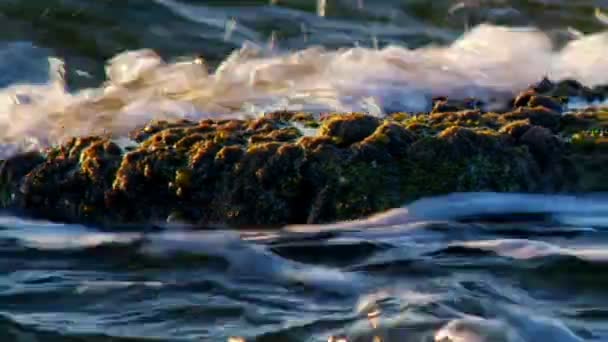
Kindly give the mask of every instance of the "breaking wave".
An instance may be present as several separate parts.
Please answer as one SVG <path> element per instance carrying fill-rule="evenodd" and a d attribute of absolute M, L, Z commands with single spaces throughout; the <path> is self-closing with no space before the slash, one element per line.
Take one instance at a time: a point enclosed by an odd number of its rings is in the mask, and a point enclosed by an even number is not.
<path fill-rule="evenodd" d="M 582 36 L 557 51 L 546 34 L 533 28 L 512 28 L 488 25 L 479 25 L 448 46 L 435 45 L 414 49 L 392 45 L 382 49 L 354 48 L 331 50 L 320 47 L 313 47 L 294 52 L 283 51 L 248 42 L 225 59 L 212 73 L 201 58 L 185 61 L 165 61 L 152 50 L 127 51 L 116 56 L 107 62 L 107 80 L 101 87 L 69 92 L 64 80 L 65 66 L 61 60 L 48 56 L 48 77 L 39 76 L 26 81 L 13 83 L 0 91 L 0 127 L 3 131 L 1 155 L 6 156 L 20 149 L 50 145 L 75 135 L 104 134 L 117 138 L 152 119 L 230 117 L 250 116 L 273 110 L 342 111 L 363 111 L 378 115 L 393 111 L 428 111 L 432 96 L 476 97 L 487 103 L 502 103 L 517 92 L 546 76 L 555 80 L 574 78 L 589 86 L 608 83 L 608 32 Z M 4 54 L 18 64 L 18 56 L 39 56 L 46 52 L 23 42 L 5 46 Z"/>

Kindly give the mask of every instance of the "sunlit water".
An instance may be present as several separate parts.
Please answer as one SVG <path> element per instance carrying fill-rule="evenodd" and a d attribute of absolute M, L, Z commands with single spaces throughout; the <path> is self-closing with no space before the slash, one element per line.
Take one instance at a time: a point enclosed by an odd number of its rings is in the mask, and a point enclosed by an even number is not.
<path fill-rule="evenodd" d="M 33 221 L 6 213 L 0 216 L 0 329 L 4 341 L 94 341 L 152 339 L 164 341 L 226 341 L 231 337 L 259 341 L 339 341 L 341 336 L 350 341 L 608 341 L 608 198 L 599 193 L 580 197 L 481 193 L 426 199 L 363 220 L 319 226 L 292 226 L 270 231 L 228 231 L 160 224 L 103 231 L 90 227 Z M 455 1 L 339 0 L 318 1 L 288 0 L 247 2 L 152 0 L 96 1 L 15 1 L 0 2 L 0 19 L 6 28 L 0 35 L 0 156 L 5 157 L 18 151 L 57 143 L 70 136 L 95 133 L 124 137 L 129 130 L 153 118 L 244 117 L 278 109 L 363 111 L 380 116 L 393 110 L 426 111 L 433 95 L 474 96 L 496 105 L 542 77 L 578 79 L 590 86 L 608 83 L 608 33 L 604 32 L 606 17 L 594 9 L 608 5 L 605 1 Z"/>

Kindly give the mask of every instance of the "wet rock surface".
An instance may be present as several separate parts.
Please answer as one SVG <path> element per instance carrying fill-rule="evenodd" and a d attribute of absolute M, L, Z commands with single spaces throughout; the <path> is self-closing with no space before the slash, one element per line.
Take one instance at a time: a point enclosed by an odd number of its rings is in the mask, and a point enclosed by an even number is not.
<path fill-rule="evenodd" d="M 24 153 L 3 161 L 0 170 L 1 203 L 3 207 L 17 209 L 49 219 L 107 225 L 172 220 L 209 224 L 221 223 L 234 226 L 279 225 L 294 223 L 318 223 L 357 218 L 398 206 L 421 197 L 461 191 L 539 192 L 584 192 L 608 190 L 608 129 L 608 109 L 590 107 L 572 112 L 567 111 L 567 102 L 579 99 L 603 99 L 607 92 L 604 88 L 590 89 L 570 80 L 557 83 L 544 80 L 513 99 L 511 110 L 499 113 L 487 112 L 475 100 L 455 101 L 437 97 L 432 113 L 395 113 L 379 118 L 359 113 L 332 113 L 316 116 L 308 113 L 278 112 L 247 120 L 155 121 L 130 133 L 134 147 L 122 148 L 110 139 L 101 136 L 79 137 L 44 151 Z M 304 134 L 301 127 L 316 129 L 316 135 Z"/>

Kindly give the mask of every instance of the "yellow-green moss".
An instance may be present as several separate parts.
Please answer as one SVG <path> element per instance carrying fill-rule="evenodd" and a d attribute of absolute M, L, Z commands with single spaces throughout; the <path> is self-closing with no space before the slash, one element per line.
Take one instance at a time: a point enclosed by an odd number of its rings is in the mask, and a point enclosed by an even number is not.
<path fill-rule="evenodd" d="M 377 118 L 360 114 L 350 114 L 346 115 L 335 115 L 330 117 L 323 122 L 320 128 L 320 135 L 331 137 L 333 138 L 336 144 L 346 146 L 361 141 L 373 133 L 380 124 L 380 122 Z"/>
<path fill-rule="evenodd" d="M 570 136 L 570 141 L 571 147 L 578 151 L 586 152 L 599 151 L 608 151 L 608 130 L 600 129 L 594 129 L 590 130 L 580 131 Z"/>
<path fill-rule="evenodd" d="M 602 172 L 608 164 L 608 143 L 605 131 L 608 114 L 598 110 L 560 116 L 543 108 L 529 108 L 530 96 L 519 109 L 501 113 L 484 113 L 476 109 L 417 114 L 395 113 L 384 119 L 357 113 L 329 113 L 317 118 L 312 114 L 293 112 L 274 112 L 255 119 L 244 120 L 158 121 L 134 131 L 132 135 L 140 144 L 126 153 L 105 137 L 86 137 L 74 138 L 31 159 L 18 157 L 4 162 L 0 174 L 0 200 L 4 206 L 17 205 L 29 209 L 52 211 L 53 217 L 76 219 L 115 219 L 121 222 L 168 218 L 178 211 L 183 219 L 232 224 L 273 224 L 327 222 L 361 217 L 391 208 L 422 197 L 460 191 L 555 191 L 603 189 L 608 182 Z M 315 136 L 303 136 L 294 125 L 319 126 Z"/>

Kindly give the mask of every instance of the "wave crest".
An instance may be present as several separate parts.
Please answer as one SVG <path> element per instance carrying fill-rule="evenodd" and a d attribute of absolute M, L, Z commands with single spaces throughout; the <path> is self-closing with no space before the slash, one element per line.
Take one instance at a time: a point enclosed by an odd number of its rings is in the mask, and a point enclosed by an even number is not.
<path fill-rule="evenodd" d="M 213 73 L 209 73 L 201 59 L 185 62 L 167 62 L 150 50 L 128 51 L 114 57 L 108 63 L 107 71 L 108 81 L 100 87 L 71 93 L 65 89 L 63 64 L 55 59 L 50 59 L 49 81 L 41 84 L 15 84 L 0 90 L 0 127 L 3 131 L 3 155 L 14 153 L 15 149 L 50 145 L 73 135 L 106 134 L 116 137 L 125 136 L 128 131 L 153 119 L 189 118 L 194 119 L 223 116 L 238 117 L 279 109 L 318 111 L 363 111 L 379 115 L 389 111 L 421 111 L 429 109 L 431 96 L 476 97 L 486 102 L 503 101 L 545 76 L 555 79 L 574 78 L 590 86 L 608 83 L 608 32 L 584 36 L 555 51 L 548 36 L 535 29 L 519 29 L 481 24 L 448 46 L 429 46 L 417 49 L 389 46 L 383 49 L 356 48 L 332 50 L 316 47 L 294 52 L 281 52 L 247 43 L 228 57 Z"/>

